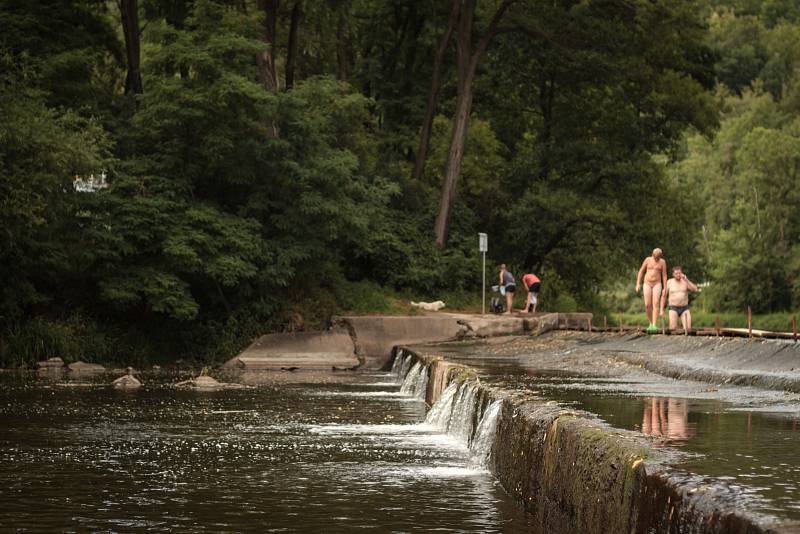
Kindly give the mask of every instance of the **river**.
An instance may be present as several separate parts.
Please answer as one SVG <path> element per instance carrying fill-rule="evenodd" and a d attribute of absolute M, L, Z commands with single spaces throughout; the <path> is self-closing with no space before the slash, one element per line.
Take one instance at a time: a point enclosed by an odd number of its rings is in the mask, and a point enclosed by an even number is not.
<path fill-rule="evenodd" d="M 335 378 L 298 373 L 247 375 L 248 389 L 201 392 L 178 390 L 171 386 L 179 377 L 167 374 L 143 374 L 144 387 L 133 392 L 115 391 L 105 386 L 114 376 L 106 374 L 87 378 L 39 377 L 32 373 L 3 372 L 0 381 L 0 531 L 283 532 L 412 532 L 425 531 L 474 532 L 528 532 L 530 518 L 480 464 L 456 431 L 446 434 L 440 425 L 425 423 L 426 407 L 407 385 L 403 393 L 394 373 L 342 374 Z"/>

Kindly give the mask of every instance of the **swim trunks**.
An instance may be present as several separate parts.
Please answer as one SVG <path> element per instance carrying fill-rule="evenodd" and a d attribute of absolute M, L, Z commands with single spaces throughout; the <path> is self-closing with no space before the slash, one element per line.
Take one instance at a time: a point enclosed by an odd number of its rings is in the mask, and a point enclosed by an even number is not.
<path fill-rule="evenodd" d="M 679 317 L 689 309 L 689 306 L 677 306 L 669 305 L 669 309 L 676 312 Z"/>

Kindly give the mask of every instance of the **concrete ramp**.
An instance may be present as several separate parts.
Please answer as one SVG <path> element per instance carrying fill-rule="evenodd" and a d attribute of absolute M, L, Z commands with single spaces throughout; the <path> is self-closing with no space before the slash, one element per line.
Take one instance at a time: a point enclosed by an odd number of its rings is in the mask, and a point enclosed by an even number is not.
<path fill-rule="evenodd" d="M 349 369 L 359 366 L 360 362 L 355 352 L 353 341 L 347 331 L 342 329 L 336 329 L 327 331 L 268 334 L 260 337 L 240 354 L 225 363 L 223 367 L 249 370 L 270 369 L 274 370 L 278 369 L 290 370 L 294 369 L 313 370 Z"/>

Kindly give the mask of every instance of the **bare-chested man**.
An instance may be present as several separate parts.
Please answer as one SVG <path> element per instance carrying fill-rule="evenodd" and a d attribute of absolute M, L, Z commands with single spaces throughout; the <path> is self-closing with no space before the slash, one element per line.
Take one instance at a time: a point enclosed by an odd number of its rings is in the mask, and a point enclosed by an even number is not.
<path fill-rule="evenodd" d="M 685 335 L 691 332 L 691 313 L 689 309 L 689 291 L 695 292 L 699 291 L 698 287 L 688 279 L 682 270 L 682 266 L 674 266 L 672 270 L 673 276 L 666 284 L 665 297 L 664 301 L 668 299 L 670 331 L 676 331 L 678 319 L 680 317 Z M 663 314 L 663 302 L 662 304 L 662 316 Z"/>
<path fill-rule="evenodd" d="M 643 262 L 637 276 L 636 291 L 638 293 L 641 287 L 642 279 L 644 276 L 644 301 L 648 320 L 650 324 L 648 328 L 648 332 L 654 332 L 658 330 L 656 324 L 659 311 L 663 317 L 663 306 L 660 305 L 662 301 L 663 292 L 667 282 L 667 265 L 660 248 L 655 248 L 651 256 L 647 257 Z"/>

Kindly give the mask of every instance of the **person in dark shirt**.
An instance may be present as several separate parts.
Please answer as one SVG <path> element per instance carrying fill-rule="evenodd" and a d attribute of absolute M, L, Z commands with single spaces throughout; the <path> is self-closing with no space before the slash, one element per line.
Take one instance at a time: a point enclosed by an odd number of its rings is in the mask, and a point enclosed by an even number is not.
<path fill-rule="evenodd" d="M 500 264 L 499 283 L 501 289 L 501 293 L 505 295 L 506 299 L 506 314 L 511 314 L 513 310 L 513 299 L 516 287 L 514 277 L 506 268 L 505 264 Z"/>

